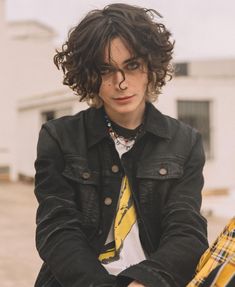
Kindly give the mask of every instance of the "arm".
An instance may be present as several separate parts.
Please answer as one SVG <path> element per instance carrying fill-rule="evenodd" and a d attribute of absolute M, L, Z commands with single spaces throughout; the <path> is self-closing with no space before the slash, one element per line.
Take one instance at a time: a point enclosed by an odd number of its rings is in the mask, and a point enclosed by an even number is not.
<path fill-rule="evenodd" d="M 185 286 L 193 275 L 197 263 L 201 255 L 208 246 L 206 235 L 206 220 L 200 215 L 201 197 L 201 191 L 203 184 L 203 178 L 202 171 L 204 164 L 204 154 L 202 146 L 201 138 L 198 134 L 194 134 L 195 138 L 191 151 L 185 163 L 183 176 L 173 182 L 169 188 L 166 202 L 162 210 L 161 223 L 161 239 L 158 249 L 150 255 L 148 259 L 123 271 L 119 276 L 120 280 L 127 278 L 131 278 L 136 280 L 149 287 L 155 286 L 160 287 Z"/>
<path fill-rule="evenodd" d="M 39 203 L 37 214 L 36 246 L 42 259 L 49 267 L 56 279 L 63 287 L 92 286 L 96 286 L 96 282 L 113 282 L 115 277 L 108 274 L 98 260 L 96 254 L 89 245 L 86 237 L 81 228 L 81 215 L 76 206 L 74 199 L 74 190 L 62 175 L 63 167 L 64 169 L 63 155 L 57 142 L 54 137 L 50 134 L 46 128 L 42 128 L 39 137 L 37 153 L 37 159 L 35 163 L 36 172 L 35 181 L 35 194 Z"/>

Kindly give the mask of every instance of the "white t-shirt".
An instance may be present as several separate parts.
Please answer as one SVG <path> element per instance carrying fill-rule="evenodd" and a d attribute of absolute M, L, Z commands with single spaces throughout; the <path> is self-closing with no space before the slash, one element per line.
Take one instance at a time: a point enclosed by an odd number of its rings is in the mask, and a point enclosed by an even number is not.
<path fill-rule="evenodd" d="M 102 264 L 109 273 L 115 275 L 119 274 L 119 273 L 132 265 L 137 264 L 142 261 L 146 259 L 146 257 L 142 247 L 141 244 L 139 236 L 139 230 L 137 222 L 135 222 L 131 229 L 131 230 L 125 239 L 123 243 L 123 245 L 119 255 L 119 259 L 113 261 L 106 264 Z M 119 144 L 114 140 L 115 144 L 115 146 L 119 154 L 120 158 L 127 150 L 123 145 Z M 114 241 L 114 222 L 112 225 L 106 241 L 106 245 L 107 244 L 111 242 Z M 133 146 L 134 142 L 134 140 L 132 145 L 129 149 Z"/>

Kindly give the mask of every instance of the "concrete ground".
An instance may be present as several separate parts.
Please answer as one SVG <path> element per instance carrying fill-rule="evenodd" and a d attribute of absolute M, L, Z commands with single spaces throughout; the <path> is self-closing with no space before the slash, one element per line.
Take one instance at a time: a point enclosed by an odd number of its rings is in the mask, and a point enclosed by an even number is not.
<path fill-rule="evenodd" d="M 41 261 L 35 248 L 34 236 L 35 230 L 35 216 L 37 205 L 33 192 L 33 185 L 20 183 L 0 183 L 0 287 L 30 287 L 34 286 L 34 282 L 41 264 Z M 213 197 L 206 196 L 203 202 L 203 209 L 208 219 L 209 241 L 213 241 L 226 223 L 230 214 L 221 212 L 221 210 L 228 210 L 228 208 L 232 206 L 231 200 L 226 197 L 212 196 Z M 218 203 L 221 207 L 218 209 Z"/>
<path fill-rule="evenodd" d="M 41 264 L 35 248 L 34 238 L 35 228 L 35 213 L 37 204 L 33 194 L 33 185 L 19 183 L 7 184 L 0 183 L 0 228 L 1 232 L 0 239 L 0 287 L 32 287 L 37 273 Z"/>

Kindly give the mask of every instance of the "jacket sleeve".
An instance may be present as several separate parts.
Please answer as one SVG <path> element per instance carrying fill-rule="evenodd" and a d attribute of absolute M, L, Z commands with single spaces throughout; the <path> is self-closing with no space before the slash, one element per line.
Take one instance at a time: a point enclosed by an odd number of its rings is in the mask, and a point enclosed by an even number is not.
<path fill-rule="evenodd" d="M 47 128 L 43 127 L 40 132 L 37 150 L 37 158 L 35 164 L 36 173 L 35 180 L 35 194 L 39 203 L 36 219 L 37 226 L 36 233 L 36 246 L 41 258 L 45 262 L 56 279 L 62 287 L 97 286 L 99 282 L 110 282 L 109 286 L 113 286 L 111 283 L 115 280 L 114 276 L 108 274 L 104 267 L 100 264 L 95 253 L 89 245 L 86 237 L 81 228 L 81 215 L 76 206 L 74 199 L 75 195 L 73 189 L 62 175 L 64 165 L 62 152 L 56 140 Z"/>
<path fill-rule="evenodd" d="M 190 154 L 185 163 L 183 176 L 176 181 L 171 185 L 167 201 L 162 211 L 162 221 L 161 226 L 162 234 L 159 247 L 156 251 L 152 253 L 148 259 L 128 268 L 118 275 L 121 282 L 128 282 L 129 278 L 134 279 L 149 287 L 182 287 L 186 285 L 194 275 L 195 269 L 201 255 L 208 248 L 207 235 L 207 225 L 206 220 L 200 215 L 201 199 L 201 190 L 203 186 L 203 177 L 202 172 L 205 160 L 201 137 L 198 133 L 194 133 L 195 138 Z"/>

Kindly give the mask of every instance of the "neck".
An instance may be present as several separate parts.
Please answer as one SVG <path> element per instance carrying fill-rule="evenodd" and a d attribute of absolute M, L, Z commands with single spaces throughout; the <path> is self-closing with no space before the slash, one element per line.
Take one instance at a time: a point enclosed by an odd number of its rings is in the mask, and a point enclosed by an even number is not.
<path fill-rule="evenodd" d="M 118 113 L 114 113 L 112 110 L 111 112 L 107 109 L 105 109 L 106 112 L 108 116 L 111 120 L 112 121 L 118 125 L 128 129 L 134 129 L 138 127 L 143 121 L 144 114 L 145 110 L 145 105 L 143 105 L 142 109 L 135 112 L 123 114 Z"/>

